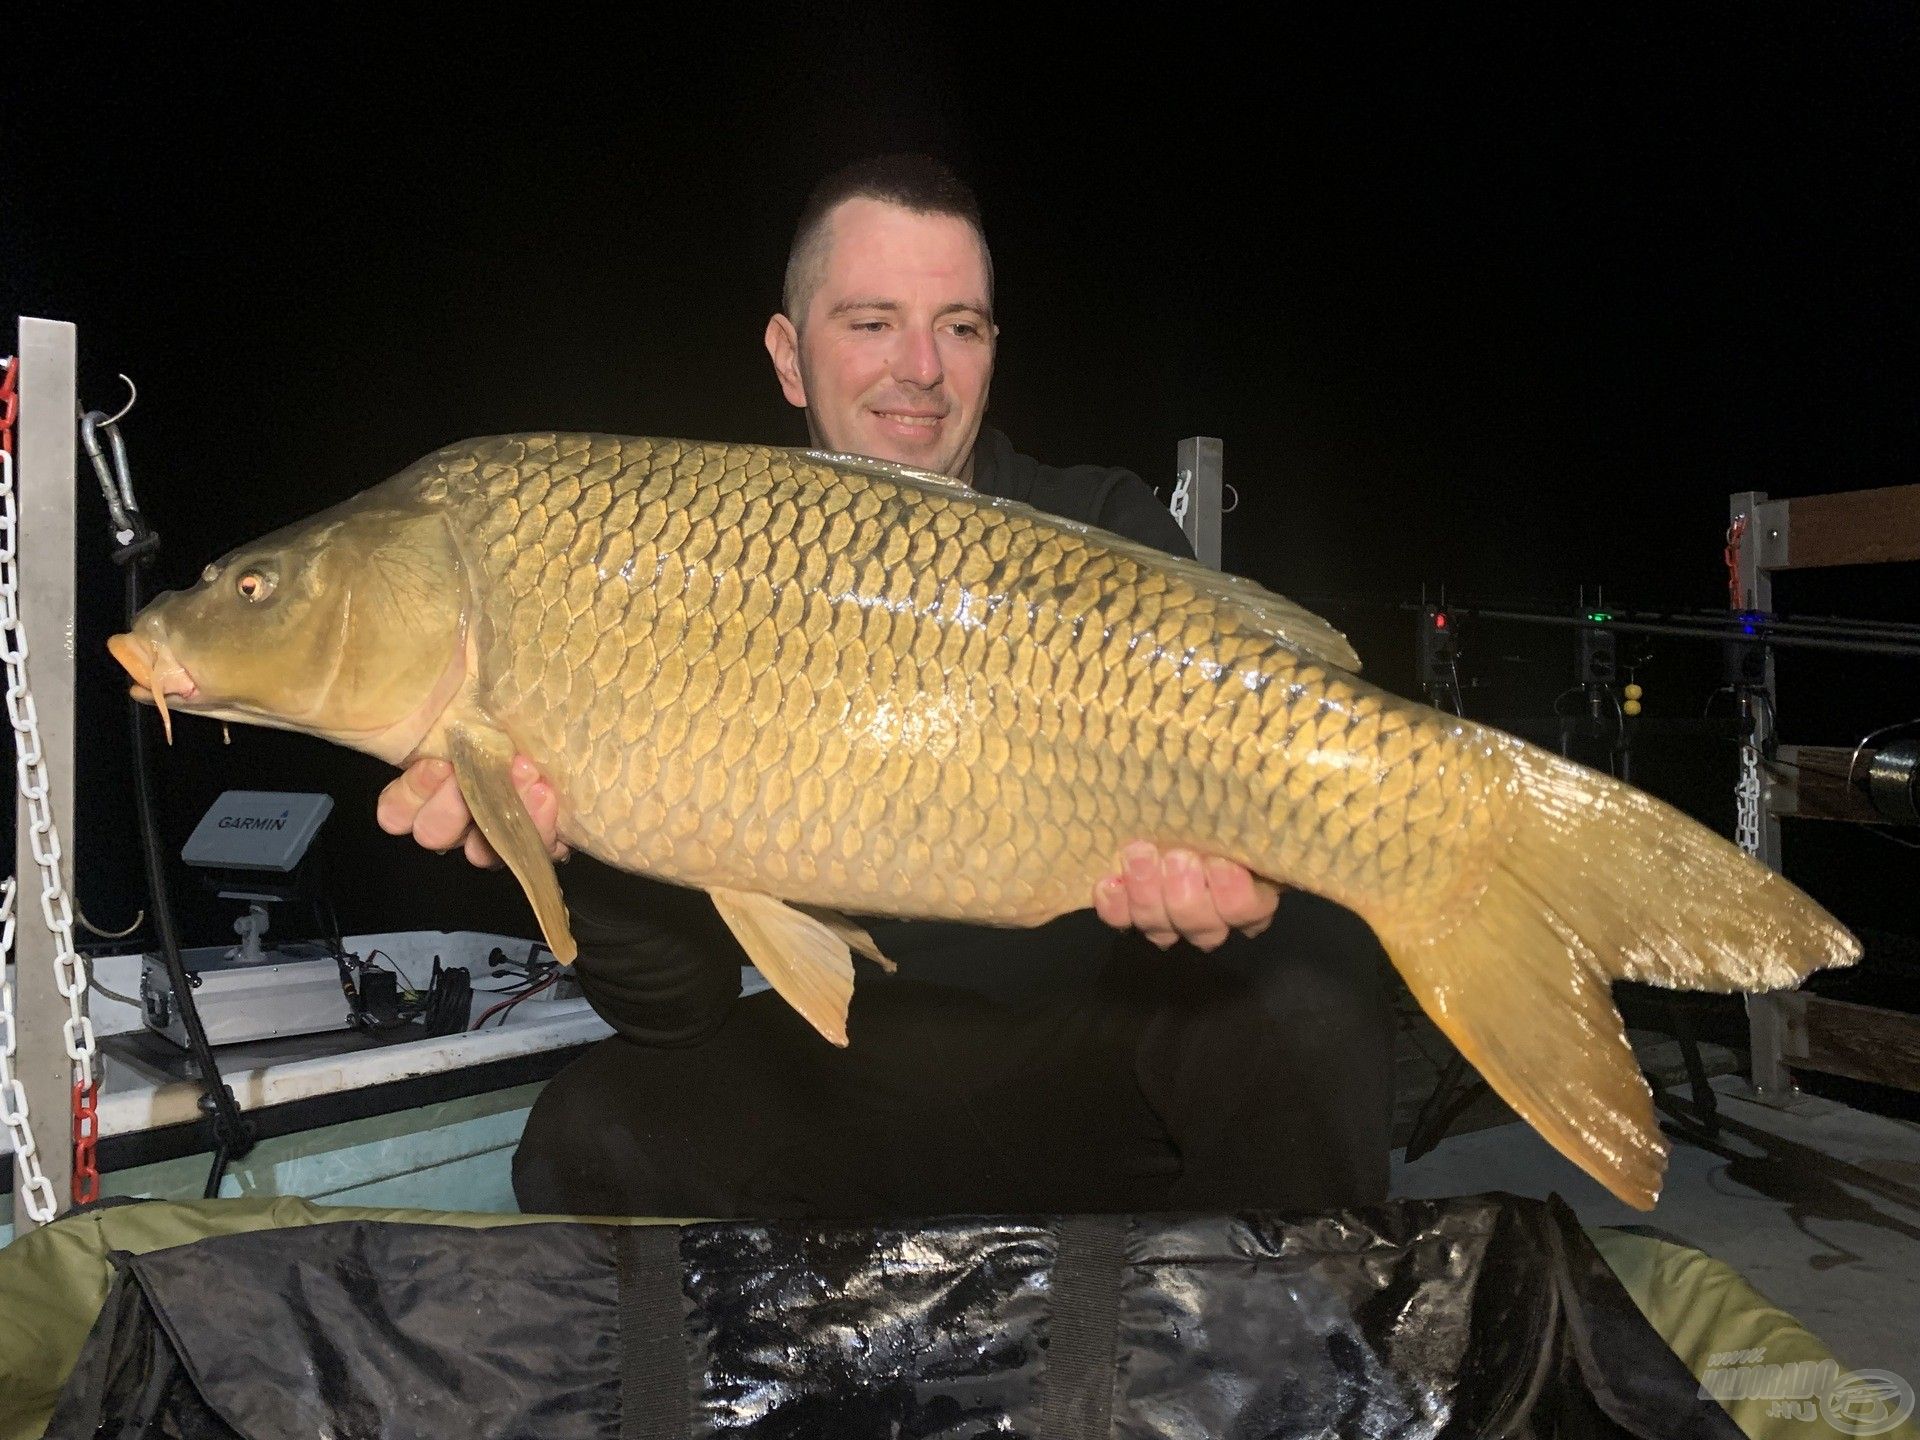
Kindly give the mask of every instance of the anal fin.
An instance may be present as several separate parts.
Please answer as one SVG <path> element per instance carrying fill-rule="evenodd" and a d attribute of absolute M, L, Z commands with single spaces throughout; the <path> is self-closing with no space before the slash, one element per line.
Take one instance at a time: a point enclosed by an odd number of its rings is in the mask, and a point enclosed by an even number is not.
<path fill-rule="evenodd" d="M 851 951 L 875 962 L 888 973 L 895 973 L 898 966 L 881 952 L 876 943 L 865 929 L 854 924 L 837 911 L 810 905 L 795 905 L 794 908 L 824 924 L 849 945 Z"/>

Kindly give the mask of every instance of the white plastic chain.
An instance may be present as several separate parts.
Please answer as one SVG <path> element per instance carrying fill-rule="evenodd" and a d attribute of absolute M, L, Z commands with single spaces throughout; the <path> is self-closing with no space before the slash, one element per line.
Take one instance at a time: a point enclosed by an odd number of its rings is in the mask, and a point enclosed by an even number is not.
<path fill-rule="evenodd" d="M 1177 483 L 1169 502 L 1169 509 L 1176 524 L 1183 524 L 1189 507 L 1193 474 L 1190 469 L 1181 469 L 1178 473 Z"/>
<path fill-rule="evenodd" d="M 91 1089 L 97 1048 L 91 1022 L 82 1005 L 89 984 L 84 961 L 73 948 L 71 903 L 61 877 L 61 844 L 52 817 L 37 712 L 27 681 L 28 644 L 19 619 L 16 554 L 17 514 L 11 454 L 0 451 L 0 656 L 5 663 L 7 708 L 15 737 L 19 793 L 29 802 L 31 847 L 42 876 L 41 914 L 55 941 L 56 984 L 70 1008 L 63 1030 L 66 1052 L 75 1065 L 76 1079 Z M 11 987 L 4 987 L 4 1019 L 0 1019 L 0 1115 L 10 1132 L 28 1214 L 38 1223 L 48 1223 L 56 1213 L 52 1187 L 41 1171 L 30 1126 L 24 1088 L 11 1071 L 16 1035 Z M 4 955 L 10 955 L 15 925 L 15 879 L 5 881 Z"/>
<path fill-rule="evenodd" d="M 28 1111 L 28 1102 L 24 1087 L 14 1075 L 12 1061 L 16 1046 L 12 984 L 4 979 L 6 961 L 10 958 L 15 926 L 15 882 L 11 875 L 4 880 L 3 916 L 0 920 L 0 1121 L 6 1127 L 20 1181 L 20 1189 L 28 1214 L 37 1224 L 46 1224 L 55 1214 L 55 1198 L 52 1186 L 41 1169 Z"/>

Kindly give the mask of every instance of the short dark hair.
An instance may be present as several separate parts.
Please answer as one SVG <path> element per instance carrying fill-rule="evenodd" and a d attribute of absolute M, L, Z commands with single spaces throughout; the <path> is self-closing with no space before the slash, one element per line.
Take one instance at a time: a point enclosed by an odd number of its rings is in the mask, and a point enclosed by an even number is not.
<path fill-rule="evenodd" d="M 802 208 L 787 261 L 782 300 L 786 314 L 798 326 L 822 277 L 827 243 L 826 223 L 832 211 L 849 199 L 866 198 L 896 205 L 918 214 L 951 216 L 971 225 L 979 237 L 988 284 L 986 303 L 992 305 L 993 271 L 978 200 L 971 188 L 946 163 L 925 154 L 893 154 L 862 159 L 831 174 L 816 185 Z"/>

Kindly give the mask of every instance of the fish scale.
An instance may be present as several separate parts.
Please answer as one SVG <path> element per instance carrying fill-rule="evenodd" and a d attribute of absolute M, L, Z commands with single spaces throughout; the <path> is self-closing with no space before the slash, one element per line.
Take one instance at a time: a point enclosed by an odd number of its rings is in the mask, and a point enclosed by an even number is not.
<path fill-rule="evenodd" d="M 1859 943 L 1809 898 L 1705 828 L 1641 792 L 1494 730 L 1395 696 L 1357 677 L 1358 657 L 1325 621 L 1248 582 L 927 474 L 865 459 L 752 446 L 592 435 L 493 436 L 447 447 L 350 501 L 211 564 L 192 590 L 156 599 L 111 646 L 145 697 L 189 712 L 316 733 L 390 759 L 449 758 L 477 823 L 524 886 L 557 957 L 574 955 L 561 886 L 509 778 L 513 752 L 531 755 L 558 793 L 562 837 L 607 863 L 702 889 L 773 987 L 834 1043 L 847 1043 L 853 952 L 883 959 L 847 916 L 873 913 L 1028 925 L 1087 905 L 1132 838 L 1190 847 L 1347 905 L 1368 923 L 1430 1017 L 1513 1107 L 1623 1200 L 1645 1207 L 1656 1197 L 1666 1149 L 1609 989 L 1619 978 L 1709 991 L 1773 989 L 1858 957 Z"/>
<path fill-rule="evenodd" d="M 778 463 L 750 448 L 640 447 L 613 439 L 564 457 L 566 466 L 598 473 L 611 498 L 559 472 L 562 449 L 512 440 L 441 472 L 448 501 L 476 535 L 511 532 L 517 545 L 477 552 L 491 601 L 478 655 L 490 710 L 555 779 L 582 849 L 690 885 L 738 884 L 762 870 L 777 839 L 827 842 L 786 869 L 814 901 L 861 912 L 884 908 L 908 885 L 935 913 L 1020 924 L 1079 907 L 1131 834 L 1174 832 L 1191 844 L 1208 835 L 1229 787 L 1196 769 L 1258 728 L 1256 692 L 1236 710 L 1216 698 L 1247 646 L 1178 608 L 1183 585 L 1149 608 L 1115 580 L 1136 568 L 1079 541 L 964 508 L 964 502 L 805 462 Z M 659 809 L 701 804 L 695 770 L 712 761 L 710 822 L 683 839 L 637 822 L 634 788 L 603 781 L 621 767 L 592 757 L 607 746 L 687 756 L 663 771 Z M 1069 855 L 1059 823 L 1040 828 L 1004 801 L 998 781 L 971 782 L 978 753 L 1047 753 L 1082 852 Z M 622 669 L 620 720 L 594 727 L 599 682 L 574 683 L 613 633 L 612 616 L 647 629 L 648 664 Z M 1192 663 L 1137 666 L 1125 705 L 1099 708 L 1108 644 L 1130 655 L 1190 639 L 1213 642 L 1216 679 L 1204 681 Z M 857 837 L 912 825 L 929 798 L 957 813 L 925 869 L 910 873 L 898 851 L 878 858 Z M 589 596 L 576 548 L 581 510 L 617 517 L 627 508 L 640 565 L 594 566 Z M 1114 813 L 1123 753 L 1136 746 L 1164 754 L 1161 792 L 1135 787 L 1123 813 Z M 914 711 L 944 717 L 911 737 L 934 770 L 912 785 L 913 758 L 883 719 Z M 760 746 L 769 708 L 800 748 Z M 1264 814 L 1249 781 L 1235 788 L 1228 810 Z M 1045 646 L 1022 677 L 1012 651 L 1029 637 Z M 762 575 L 770 581 L 754 608 L 730 599 Z M 761 570 L 742 575 L 723 562 L 762 554 Z M 1023 794 L 1029 813 L 1051 814 L 1055 801 Z M 906 754 L 904 769 L 884 774 L 887 754 Z M 724 669 L 741 676 L 717 705 Z M 783 652 L 790 658 L 769 676 L 765 657 Z M 1151 623 L 1137 634 L 1124 628 L 1137 613 Z M 723 518 L 735 543 L 716 546 Z M 738 703 L 757 691 L 758 715 Z"/>

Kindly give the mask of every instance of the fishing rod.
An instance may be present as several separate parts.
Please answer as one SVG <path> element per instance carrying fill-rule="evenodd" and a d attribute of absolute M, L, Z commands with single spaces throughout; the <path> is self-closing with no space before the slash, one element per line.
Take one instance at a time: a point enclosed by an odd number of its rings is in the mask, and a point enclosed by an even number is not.
<path fill-rule="evenodd" d="M 1303 595 L 1292 597 L 1310 609 L 1371 609 L 1413 614 L 1437 610 L 1456 617 L 1634 634 L 1646 634 L 1802 649 L 1920 658 L 1920 626 L 1904 622 L 1854 621 L 1836 617 L 1795 618 L 1758 611 L 1723 612 L 1619 611 L 1597 608 L 1569 612 L 1511 606 L 1383 600 L 1373 596 Z"/>

